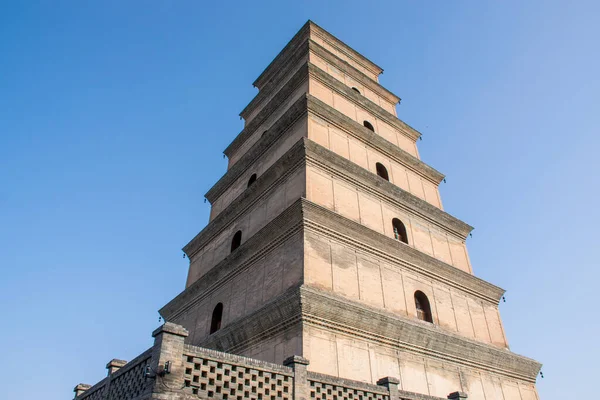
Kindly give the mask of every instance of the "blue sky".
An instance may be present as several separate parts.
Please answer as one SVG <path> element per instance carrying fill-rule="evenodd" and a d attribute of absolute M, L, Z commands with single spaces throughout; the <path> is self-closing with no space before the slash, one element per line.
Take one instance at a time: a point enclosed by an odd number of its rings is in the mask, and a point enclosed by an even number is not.
<path fill-rule="evenodd" d="M 386 69 L 380 82 L 402 98 L 398 116 L 424 134 L 419 146 L 422 159 L 448 176 L 441 188 L 445 210 L 476 227 L 467 244 L 476 275 L 508 290 L 500 309 L 512 350 L 543 362 L 545 379 L 537 380 L 542 400 L 596 398 L 599 323 L 595 292 L 600 275 L 596 258 L 598 228 L 598 155 L 600 3 L 593 1 L 379 1 L 297 1 L 291 2 L 112 1 L 94 2 L 35 1 L 3 3 L 0 21 L 0 300 L 4 306 L 0 334 L 4 371 L 0 378 L 5 398 L 71 399 L 73 387 L 80 382 L 94 383 L 105 375 L 104 365 L 112 358 L 131 359 L 152 344 L 151 331 L 159 325 L 157 310 L 184 288 L 187 265 L 180 249 L 207 223 L 209 208 L 202 196 L 227 169 L 222 151 L 244 126 L 237 115 L 257 92 L 250 84 L 303 24 L 310 18 Z"/>

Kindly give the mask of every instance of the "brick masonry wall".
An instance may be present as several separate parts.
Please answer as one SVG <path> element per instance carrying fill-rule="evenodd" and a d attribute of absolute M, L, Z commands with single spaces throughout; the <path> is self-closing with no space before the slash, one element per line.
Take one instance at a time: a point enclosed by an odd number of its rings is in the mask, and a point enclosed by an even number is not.
<path fill-rule="evenodd" d="M 374 385 L 307 371 L 308 360 L 298 356 L 292 356 L 284 360 L 284 365 L 275 364 L 240 356 L 184 344 L 188 332 L 181 326 L 171 323 L 166 323 L 153 332 L 155 340 L 154 346 L 120 368 L 115 367 L 115 363 L 111 361 L 107 367 L 113 373 L 93 386 L 79 383 L 74 390 L 76 400 L 144 400 L 149 399 L 172 400 L 209 399 L 238 400 L 308 400 L 312 399 L 331 400 L 441 400 L 441 398 L 397 390 L 398 379 L 394 377 L 383 377 Z M 465 393 L 456 392 L 448 395 L 448 399 L 466 399 Z"/>

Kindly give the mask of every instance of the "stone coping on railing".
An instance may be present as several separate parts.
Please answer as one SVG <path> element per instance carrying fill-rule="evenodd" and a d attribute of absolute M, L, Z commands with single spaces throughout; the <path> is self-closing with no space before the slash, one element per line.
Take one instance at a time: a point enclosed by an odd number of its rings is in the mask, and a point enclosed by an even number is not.
<path fill-rule="evenodd" d="M 388 395 L 389 391 L 385 387 L 377 385 L 370 384 L 365 382 L 359 381 L 350 380 L 329 375 L 308 371 L 307 374 L 308 382 L 313 381 L 321 383 L 326 384 L 344 387 L 350 389 L 356 389 L 375 393 L 384 395 Z"/>
<path fill-rule="evenodd" d="M 78 396 L 75 398 L 78 400 L 82 400 L 88 398 L 93 395 L 100 390 L 104 389 L 108 389 L 109 383 L 117 378 L 122 376 L 139 364 L 143 362 L 152 357 L 152 352 L 153 348 L 151 347 L 126 364 L 118 370 L 106 377 L 101 380 Z"/>
<path fill-rule="evenodd" d="M 78 399 L 83 399 L 88 398 L 93 395 L 97 392 L 103 389 L 109 378 L 107 377 L 106 377 L 92 386 L 80 395 L 75 398 Z"/>
<path fill-rule="evenodd" d="M 190 357 L 191 356 L 204 358 L 219 362 L 228 363 L 241 367 L 252 368 L 269 372 L 274 372 L 293 377 L 294 373 L 292 368 L 278 364 L 268 362 L 237 355 L 222 352 L 190 345 L 186 344 L 184 347 L 184 356 Z"/>
<path fill-rule="evenodd" d="M 151 347 L 126 364 L 117 371 L 112 374 L 110 378 L 114 379 L 126 373 L 140 363 L 141 363 L 151 357 L 153 348 Z"/>
<path fill-rule="evenodd" d="M 351 389 L 389 396 L 390 392 L 386 386 L 380 385 L 375 385 L 365 382 L 346 379 L 324 374 L 308 371 L 307 376 L 310 385 L 310 381 Z M 446 400 L 446 399 L 408 391 L 398 390 L 399 400 Z"/>
<path fill-rule="evenodd" d="M 398 390 L 399 379 L 395 377 L 383 377 L 375 384 L 308 371 L 309 360 L 297 355 L 286 358 L 282 365 L 183 343 L 188 332 L 178 325 L 168 323 L 155 332 L 155 342 L 153 346 L 116 371 L 109 369 L 109 375 L 91 387 L 85 384 L 75 386 L 76 400 L 179 400 L 199 398 L 237 400 L 378 400 L 444 400 L 444 398 Z M 448 394 L 448 399 L 466 399 L 467 395 L 461 392 Z M 116 363 L 109 362 L 109 367 Z M 181 328 L 176 330 L 166 328 Z"/>
<path fill-rule="evenodd" d="M 409 392 L 401 390 L 398 390 L 399 399 L 402 400 L 446 400 L 446 398 L 437 397 L 418 393 L 413 392 Z"/>

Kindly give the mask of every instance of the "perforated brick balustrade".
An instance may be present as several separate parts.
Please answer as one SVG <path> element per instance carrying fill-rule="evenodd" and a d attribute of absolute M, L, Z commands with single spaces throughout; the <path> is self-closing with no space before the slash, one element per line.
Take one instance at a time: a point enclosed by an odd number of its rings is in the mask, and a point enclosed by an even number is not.
<path fill-rule="evenodd" d="M 440 398 L 398 390 L 398 380 L 393 377 L 384 377 L 375 385 L 307 371 L 309 361 L 299 356 L 290 357 L 281 365 L 183 344 L 188 332 L 180 325 L 166 323 L 152 333 L 155 338 L 155 345 L 128 363 L 120 360 L 112 360 L 107 366 L 108 376 L 93 386 L 82 384 L 77 385 L 74 390 L 76 400 L 141 400 L 146 399 L 177 400 L 208 399 L 239 400 L 247 399 L 254 400 L 443 400 Z M 456 392 L 446 397 L 453 400 L 466 399 L 466 393 Z"/>

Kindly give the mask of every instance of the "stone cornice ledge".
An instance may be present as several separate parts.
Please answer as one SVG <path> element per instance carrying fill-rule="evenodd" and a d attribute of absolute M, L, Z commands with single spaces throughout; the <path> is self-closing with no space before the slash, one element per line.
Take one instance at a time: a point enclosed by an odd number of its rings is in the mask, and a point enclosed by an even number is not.
<path fill-rule="evenodd" d="M 304 82 L 308 80 L 308 64 L 306 63 L 299 68 L 277 93 L 244 128 L 227 147 L 224 151 L 224 154 L 229 157 L 247 140 L 250 138 L 263 122 L 267 120 L 272 113 L 276 111 L 279 107 L 285 104 L 285 100 Z"/>
<path fill-rule="evenodd" d="M 418 140 L 421 135 L 421 133 L 388 111 L 383 108 L 339 81 L 315 65 L 308 62 L 310 76 L 317 79 L 327 86 L 354 103 L 359 105 L 380 119 L 395 127 L 405 136 L 414 141 Z"/>
<path fill-rule="evenodd" d="M 272 188 L 283 182 L 285 178 L 296 170 L 296 168 L 301 166 L 305 158 L 304 141 L 299 140 L 282 156 L 258 178 L 254 184 L 243 192 L 234 200 L 220 213 L 182 249 L 191 260 L 198 251 L 216 235 L 228 226 L 231 221 L 247 211 L 254 204 L 269 193 Z"/>
<path fill-rule="evenodd" d="M 400 163 L 406 166 L 429 181 L 437 185 L 442 181 L 445 176 L 443 174 L 409 153 L 371 131 L 347 116 L 312 95 L 308 94 L 308 108 L 311 113 L 337 126 L 351 135 Z"/>
<path fill-rule="evenodd" d="M 389 90 L 376 81 L 375 81 L 347 62 L 323 47 L 319 44 L 309 39 L 308 42 L 310 51 L 311 51 L 333 65 L 337 68 L 369 88 L 374 92 L 383 97 L 391 103 L 396 104 L 400 101 L 400 97 Z"/>
<path fill-rule="evenodd" d="M 248 104 L 240 113 L 239 116 L 246 120 L 247 120 L 249 114 L 253 112 L 265 99 L 272 95 L 279 85 L 292 71 L 300 66 L 305 64 L 308 59 L 308 54 L 309 45 L 308 41 L 304 41 L 293 51 L 295 52 L 285 59 L 278 68 L 271 79 Z M 303 58 L 305 61 L 300 64 Z"/>
<path fill-rule="evenodd" d="M 246 241 L 234 252 L 219 262 L 207 272 L 159 310 L 160 315 L 167 321 L 177 318 L 180 314 L 207 296 L 215 290 L 236 277 L 241 272 L 261 259 L 267 254 L 293 237 L 301 228 L 302 203 L 299 199 L 282 212 Z"/>
<path fill-rule="evenodd" d="M 348 57 L 372 72 L 376 75 L 383 73 L 383 69 L 342 41 L 315 23 L 309 20 L 308 22 L 311 26 L 311 31 L 326 41 L 331 45 L 347 55 Z"/>
<path fill-rule="evenodd" d="M 300 290 L 299 285 L 289 289 L 256 311 L 248 315 L 227 323 L 223 328 L 209 336 L 203 341 L 195 345 L 233 353 L 239 353 L 244 349 L 287 330 L 290 328 L 301 324 L 302 310 Z"/>
<path fill-rule="evenodd" d="M 277 93 L 239 134 L 233 140 L 224 151 L 225 156 L 231 157 L 239 147 L 251 137 L 262 123 L 274 112 L 278 109 L 293 92 L 298 87 L 311 76 L 327 83 L 332 88 L 357 104 L 362 105 L 371 112 L 386 119 L 407 136 L 414 140 L 421 134 L 382 108 L 331 77 L 327 73 L 306 61 L 281 88 Z M 367 131 L 371 141 L 380 148 L 395 156 L 399 159 L 406 162 L 409 167 L 414 168 L 437 185 L 443 179 L 443 175 L 392 143 L 368 130 L 353 120 L 309 94 L 306 94 L 313 109 L 318 113 L 318 109 L 325 114 L 336 118 L 337 123 L 352 131 L 359 132 Z M 393 146 L 397 150 L 390 150 Z"/>
<path fill-rule="evenodd" d="M 363 226 L 340 215 L 315 204 L 305 199 L 299 199 L 254 235 L 241 245 L 239 249 L 218 263 L 199 279 L 183 291 L 160 310 L 160 314 L 169 321 L 235 276 L 268 252 L 284 243 L 303 224 L 306 230 L 318 232 L 339 241 L 345 241 L 361 250 L 383 258 L 394 265 L 400 265 L 449 286 L 496 305 L 503 294 L 503 290 L 481 279 L 442 262 L 411 247 Z M 343 236 L 338 232 L 347 232 Z"/>
<path fill-rule="evenodd" d="M 272 61 L 254 82 L 253 86 L 261 89 L 272 80 L 277 71 L 284 65 L 290 53 L 293 53 L 302 43 L 308 39 L 312 32 L 331 43 L 335 47 L 343 51 L 352 59 L 378 75 L 383 71 L 380 67 L 375 64 L 343 42 L 335 37 L 325 30 L 309 20 L 302 27 Z"/>
<path fill-rule="evenodd" d="M 473 230 L 471 226 L 412 194 L 364 169 L 356 164 L 308 139 L 305 145 L 307 150 L 308 160 L 319 167 L 342 178 L 348 182 L 372 193 L 376 193 L 381 198 L 418 216 L 425 221 L 455 236 L 461 240 L 465 240 L 468 234 Z"/>
<path fill-rule="evenodd" d="M 288 128 L 308 112 L 335 125 L 349 134 L 393 159 L 434 184 L 438 185 L 445 176 L 441 173 L 407 152 L 379 136 L 374 134 L 369 130 L 343 114 L 311 95 L 307 94 L 300 98 L 286 110 L 284 114 L 272 125 L 265 135 L 258 140 L 219 180 L 205 195 L 208 201 L 212 204 L 258 159 L 277 142 L 285 139 Z"/>
<path fill-rule="evenodd" d="M 274 75 L 284 67 L 290 57 L 290 54 L 294 53 L 308 38 L 310 33 L 310 20 L 301 27 L 301 28 L 284 47 L 262 72 L 257 79 L 253 82 L 253 86 L 261 90 L 268 84 L 272 83 Z"/>
<path fill-rule="evenodd" d="M 394 264 L 399 264 L 405 267 L 437 281 L 456 288 L 471 295 L 491 303 L 497 305 L 505 291 L 499 287 L 426 254 L 410 246 L 377 232 L 326 208 L 302 198 L 302 206 L 305 229 L 314 231 L 340 241 L 343 241 L 379 257 L 387 259 Z"/>
<path fill-rule="evenodd" d="M 256 311 L 246 316 L 227 323 L 225 327 L 195 345 L 235 353 L 289 329 L 308 324 L 331 331 L 419 355 L 432 357 L 468 367 L 483 370 L 521 380 L 534 383 L 541 366 L 538 362 L 503 349 L 451 333 L 437 326 L 376 309 L 318 289 L 303 285 L 291 288 Z"/>
<path fill-rule="evenodd" d="M 286 138 L 286 134 L 289 128 L 304 115 L 307 113 L 307 97 L 303 96 L 288 108 L 288 109 L 252 147 L 218 180 L 205 195 L 206 199 L 212 204 L 243 174 L 263 154 L 271 149 L 274 144 Z"/>
<path fill-rule="evenodd" d="M 542 365 L 536 361 L 500 348 L 451 333 L 435 325 L 411 319 L 377 309 L 312 287 L 301 286 L 302 320 L 330 330 L 400 348 L 416 353 L 430 356 L 508 376 L 534 383 Z"/>
<path fill-rule="evenodd" d="M 295 46 L 292 54 L 281 60 L 280 64 L 268 83 L 259 92 L 240 113 L 239 115 L 246 120 L 249 114 L 276 90 L 281 81 L 285 79 L 293 70 L 299 68 L 299 62 L 303 59 L 308 60 L 310 52 L 314 53 L 368 88 L 394 105 L 399 102 L 400 98 L 377 82 L 373 80 L 351 65 L 317 43 L 306 37 L 302 43 Z"/>

